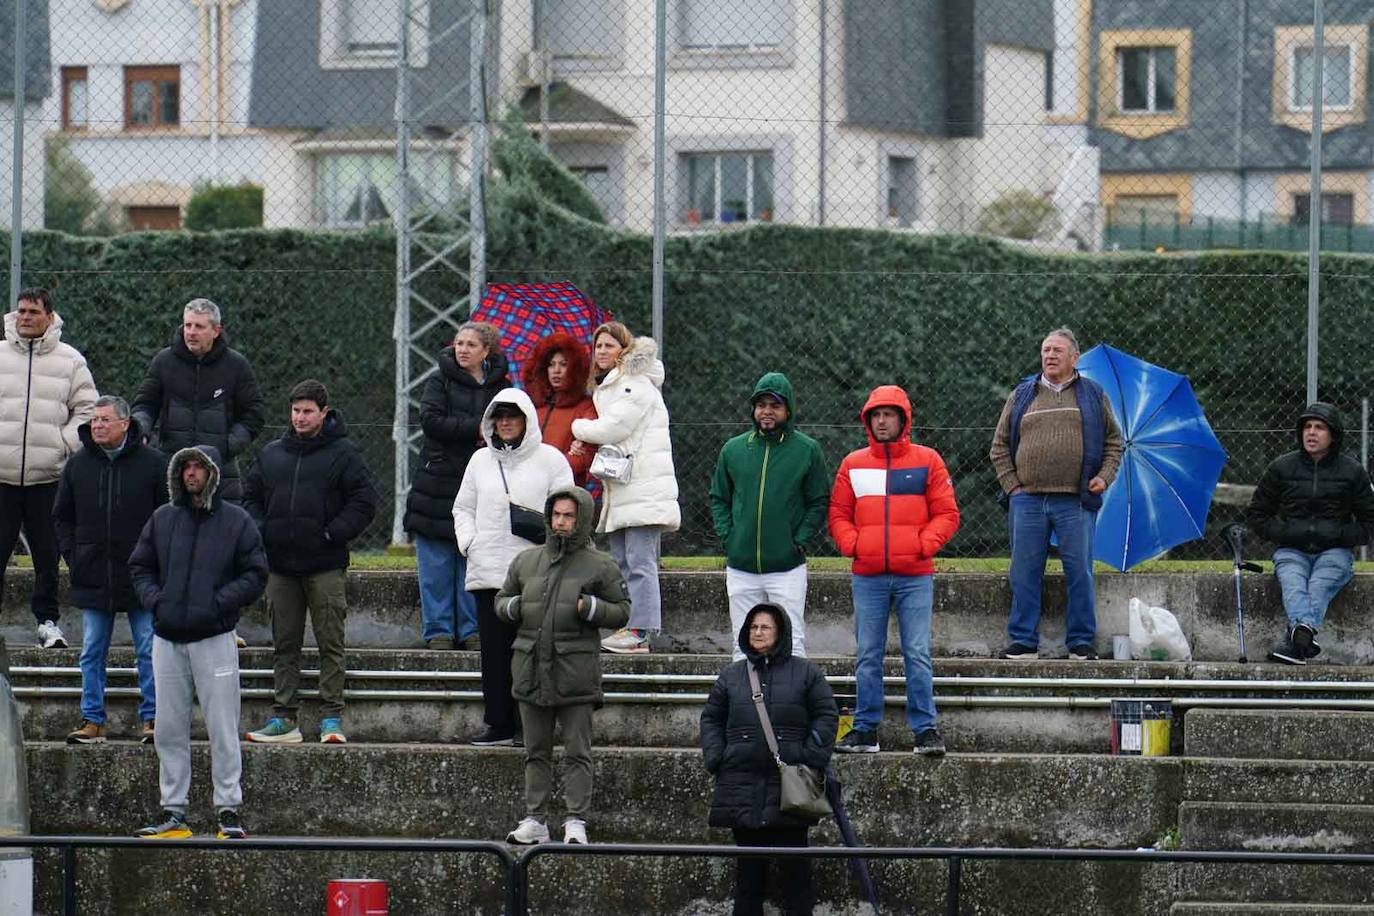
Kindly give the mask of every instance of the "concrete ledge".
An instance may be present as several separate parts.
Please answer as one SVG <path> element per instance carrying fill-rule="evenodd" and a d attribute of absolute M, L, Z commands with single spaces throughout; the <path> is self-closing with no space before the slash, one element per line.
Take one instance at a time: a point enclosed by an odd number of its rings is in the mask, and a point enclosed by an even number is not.
<path fill-rule="evenodd" d="M 1127 633 L 1127 606 L 1132 595 L 1175 612 L 1198 660 L 1231 661 L 1239 655 L 1231 577 L 1221 573 L 1098 574 L 1099 654 L 1111 655 L 1111 635 Z M 974 573 L 938 574 L 932 642 L 936 656 L 990 656 L 1006 643 L 1005 624 L 1011 596 L 1005 575 Z M 419 645 L 419 591 L 412 572 L 349 572 L 350 615 L 347 626 L 350 645 L 373 647 L 403 647 Z M 731 650 L 723 572 L 662 572 L 666 645 L 677 651 L 717 654 Z M 1374 639 L 1362 610 L 1374 604 L 1374 574 L 1358 574 L 1333 603 L 1322 633 L 1323 659 L 1339 664 L 1374 664 Z M 808 598 L 808 648 L 815 654 L 854 654 L 850 576 L 836 573 L 812 573 Z M 1286 625 L 1277 585 L 1272 576 L 1248 575 L 1242 580 L 1250 657 L 1261 659 Z M 15 645 L 33 644 L 33 619 L 26 606 L 33 582 L 30 569 L 10 569 L 0 607 L 0 632 Z M 1047 577 L 1041 653 L 1063 657 L 1064 586 L 1062 576 Z M 240 631 L 251 642 L 270 643 L 270 626 L 261 605 L 246 613 Z M 62 625 L 73 644 L 80 639 L 79 614 L 63 614 Z M 890 646 L 896 644 L 895 621 L 889 633 Z M 116 632 L 127 640 L 122 626 Z"/>
<path fill-rule="evenodd" d="M 1206 802 L 1309 803 L 1315 801 L 1337 804 L 1374 805 L 1374 762 L 1311 760 L 1245 760 L 1184 758 L 1183 763 L 1183 797 L 1190 801 Z"/>
<path fill-rule="evenodd" d="M 1186 801 L 1180 807 L 1179 814 L 1182 842 L 1187 849 L 1312 852 L 1365 852 L 1374 844 L 1374 807 L 1363 805 L 1202 802 Z"/>
<path fill-rule="evenodd" d="M 1254 901 L 1265 901 L 1267 905 L 1293 904 L 1353 905 L 1374 907 L 1374 884 L 1363 878 L 1362 871 L 1345 866 L 1243 865 L 1216 863 L 1182 863 L 1172 871 L 1173 899 L 1178 902 L 1227 903 L 1255 906 Z"/>
<path fill-rule="evenodd" d="M 1200 902 L 1174 903 L 1169 912 L 1169 916 L 1373 916 L 1374 908 L 1357 904 L 1321 904 L 1283 903 L 1261 904 Z"/>
<path fill-rule="evenodd" d="M 1206 709 L 1192 711 L 1188 717 L 1188 732 L 1185 745 L 1188 756 L 1264 759 L 1302 759 L 1374 761 L 1374 713 L 1318 710 L 1254 710 Z"/>

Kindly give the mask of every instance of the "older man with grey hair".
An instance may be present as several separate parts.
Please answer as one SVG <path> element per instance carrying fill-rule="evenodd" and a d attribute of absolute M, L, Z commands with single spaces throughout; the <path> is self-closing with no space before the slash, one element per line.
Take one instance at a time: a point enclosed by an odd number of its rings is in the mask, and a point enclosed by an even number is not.
<path fill-rule="evenodd" d="M 1115 477 L 1123 452 L 1122 436 L 1103 388 L 1075 371 L 1080 349 L 1072 331 L 1061 326 L 1045 336 L 1040 347 L 1041 372 L 1017 385 L 1006 400 L 992 442 L 990 458 L 1008 502 L 1011 549 L 1010 577 L 1013 595 L 1008 626 L 1010 645 L 999 654 L 1006 659 L 1032 659 L 1038 656 L 1042 581 L 1051 538 L 1056 535 L 1068 590 L 1066 642 L 1071 659 L 1094 659 L 1096 626 L 1094 581 L 1092 567 L 1095 523 L 1102 496 Z"/>
<path fill-rule="evenodd" d="M 180 449 L 200 445 L 214 446 L 222 457 L 220 495 L 227 501 L 238 503 L 243 495 L 236 459 L 260 432 L 265 423 L 263 400 L 248 359 L 228 344 L 219 307 L 209 299 L 197 298 L 187 303 L 170 345 L 155 355 L 133 400 L 132 413 L 144 435 L 152 437 L 163 453 L 172 454 Z"/>

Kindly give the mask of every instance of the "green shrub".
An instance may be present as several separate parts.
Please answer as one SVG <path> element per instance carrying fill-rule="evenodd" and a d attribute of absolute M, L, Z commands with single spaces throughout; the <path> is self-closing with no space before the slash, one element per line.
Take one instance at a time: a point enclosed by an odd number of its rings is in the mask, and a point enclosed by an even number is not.
<path fill-rule="evenodd" d="M 45 150 L 44 226 L 48 229 L 75 235 L 108 236 L 125 229 L 124 221 L 118 208 L 104 202 L 95 187 L 92 174 L 70 149 L 68 140 L 64 137 L 55 137 L 47 141 Z"/>
<path fill-rule="evenodd" d="M 982 211 L 979 222 L 979 232 L 996 236 L 1021 240 L 1043 239 L 1053 234 L 1059 227 L 1059 216 L 1053 204 L 1042 195 L 1028 191 L 1015 191 L 1004 194 Z"/>
<path fill-rule="evenodd" d="M 263 188 L 246 182 L 233 186 L 204 185 L 197 188 L 187 205 L 184 224 L 186 229 L 194 231 L 204 231 L 255 228 L 263 225 Z"/>

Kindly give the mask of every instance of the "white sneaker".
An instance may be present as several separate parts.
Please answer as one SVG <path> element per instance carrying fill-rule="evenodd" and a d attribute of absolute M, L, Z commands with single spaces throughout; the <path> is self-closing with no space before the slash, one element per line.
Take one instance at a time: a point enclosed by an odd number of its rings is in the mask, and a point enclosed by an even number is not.
<path fill-rule="evenodd" d="M 585 845 L 589 842 L 587 834 L 585 821 L 578 818 L 568 818 L 564 823 L 564 830 L 563 843 L 568 844 L 580 844 Z"/>
<path fill-rule="evenodd" d="M 619 654 L 638 654 L 650 652 L 647 635 L 641 635 L 635 630 L 625 628 L 619 630 L 602 640 L 601 645 L 602 649 L 609 652 Z"/>
<path fill-rule="evenodd" d="M 45 649 L 60 648 L 67 648 L 68 644 L 61 630 L 55 621 L 44 621 L 37 626 L 37 636 L 40 646 Z"/>
<path fill-rule="evenodd" d="M 549 842 L 550 838 L 549 830 L 544 823 L 533 817 L 526 817 L 521 820 L 516 829 L 509 833 L 506 839 L 508 843 L 523 845 L 534 845 Z"/>

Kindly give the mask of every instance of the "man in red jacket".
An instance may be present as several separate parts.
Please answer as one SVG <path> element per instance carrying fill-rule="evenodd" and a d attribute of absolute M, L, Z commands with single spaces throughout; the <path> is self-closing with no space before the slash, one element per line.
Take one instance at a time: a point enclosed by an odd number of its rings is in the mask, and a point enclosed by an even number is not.
<path fill-rule="evenodd" d="M 930 646 L 934 554 L 956 533 L 960 518 L 951 481 L 941 456 L 934 450 L 911 442 L 911 405 L 903 388 L 889 385 L 873 389 L 861 414 L 869 439 L 869 447 L 852 452 L 841 462 L 831 494 L 828 521 L 830 534 L 841 554 L 852 558 L 852 589 L 855 611 L 857 704 L 853 729 L 835 748 L 844 753 L 876 753 L 884 700 L 882 675 L 888 616 L 896 608 L 907 687 L 907 721 L 915 737 L 916 754 L 941 756 L 946 748 L 936 726 Z"/>

